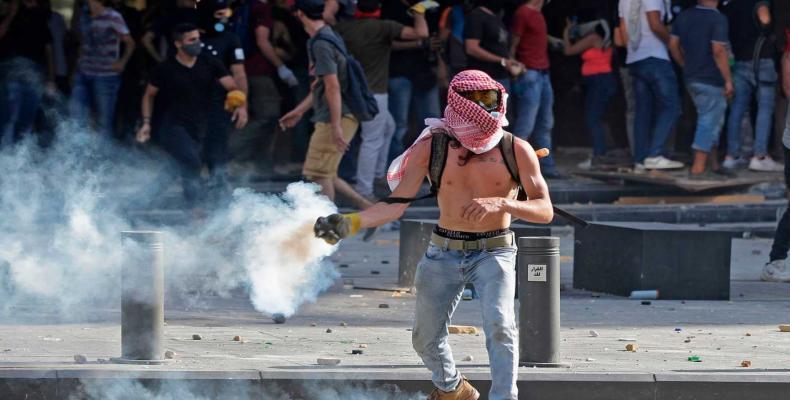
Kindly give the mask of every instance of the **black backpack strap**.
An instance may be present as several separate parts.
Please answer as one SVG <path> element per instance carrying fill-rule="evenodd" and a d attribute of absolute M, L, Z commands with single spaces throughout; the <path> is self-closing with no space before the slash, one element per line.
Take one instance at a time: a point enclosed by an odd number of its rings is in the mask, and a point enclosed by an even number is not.
<path fill-rule="evenodd" d="M 432 129 L 430 160 L 429 163 L 429 176 L 430 188 L 429 193 L 422 196 L 412 198 L 390 197 L 380 200 L 388 204 L 405 204 L 420 200 L 437 196 L 442 176 L 446 162 L 450 137 L 443 129 Z"/>
<path fill-rule="evenodd" d="M 498 145 L 499 148 L 506 166 L 511 175 L 512 179 L 518 184 L 519 190 L 517 198 L 519 200 L 527 200 L 528 197 L 521 184 L 517 161 L 515 151 L 515 136 L 511 133 L 503 130 L 503 136 Z"/>

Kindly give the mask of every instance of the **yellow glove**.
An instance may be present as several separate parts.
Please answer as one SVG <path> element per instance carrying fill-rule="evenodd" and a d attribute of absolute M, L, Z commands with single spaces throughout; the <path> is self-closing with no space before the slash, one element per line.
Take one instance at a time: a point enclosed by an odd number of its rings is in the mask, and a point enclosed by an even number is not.
<path fill-rule="evenodd" d="M 351 214 L 333 214 L 327 217 L 322 217 L 318 218 L 314 226 L 314 232 L 316 237 L 324 240 L 330 244 L 336 244 L 342 239 L 355 235 L 360 230 L 361 220 L 359 213 L 353 213 Z"/>
<path fill-rule="evenodd" d="M 244 105 L 246 102 L 246 95 L 242 91 L 238 90 L 232 90 L 227 93 L 224 105 L 225 111 L 232 111 L 239 107 Z"/>
<path fill-rule="evenodd" d="M 425 0 L 420 2 L 419 2 L 412 6 L 409 10 L 410 13 L 424 15 L 426 11 L 439 7 L 439 3 L 435 1 L 431 0 Z"/>

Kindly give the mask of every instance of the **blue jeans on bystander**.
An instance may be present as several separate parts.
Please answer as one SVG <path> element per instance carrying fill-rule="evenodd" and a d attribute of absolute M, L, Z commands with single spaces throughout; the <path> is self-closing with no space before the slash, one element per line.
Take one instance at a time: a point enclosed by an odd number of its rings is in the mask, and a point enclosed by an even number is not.
<path fill-rule="evenodd" d="M 681 110 L 677 78 L 670 61 L 652 57 L 628 65 L 633 81 L 636 104 L 634 127 L 634 161 L 641 164 L 646 157 L 654 157 L 662 155 L 673 126 L 679 117 Z"/>
<path fill-rule="evenodd" d="M 515 114 L 512 112 L 508 113 L 508 119 L 513 120 L 511 125 L 513 133 L 522 139 L 529 140 L 536 149 L 545 148 L 552 150 L 552 131 L 554 123 L 553 108 L 554 96 L 548 71 L 539 71 L 530 69 L 514 80 L 511 91 L 513 104 L 515 108 Z M 556 166 L 552 154 L 539 160 L 544 173 L 556 173 Z"/>
<path fill-rule="evenodd" d="M 87 121 L 92 110 L 96 115 L 96 129 L 101 133 L 107 137 L 113 137 L 113 125 L 117 96 L 121 83 L 121 79 L 119 75 L 113 76 L 92 76 L 77 72 L 74 79 L 74 84 L 71 95 L 70 108 L 71 116 L 81 122 Z"/>
<path fill-rule="evenodd" d="M 604 155 L 606 151 L 605 133 L 604 129 L 603 118 L 607 108 L 615 94 L 617 89 L 617 81 L 613 73 L 602 73 L 583 77 L 583 81 L 586 88 L 585 99 L 585 122 L 593 142 L 593 155 Z"/>
<path fill-rule="evenodd" d="M 755 73 L 752 61 L 737 61 L 734 67 L 734 79 L 735 93 L 727 122 L 728 155 L 735 157 L 741 156 L 740 140 L 741 126 L 741 120 L 748 111 L 752 102 L 752 95 L 756 92 L 757 114 L 754 129 L 755 134 L 754 155 L 762 156 L 768 154 L 768 141 L 770 136 L 775 103 L 777 75 L 773 60 L 769 59 L 760 59 L 758 65 L 758 77 L 760 82 L 755 82 Z"/>
<path fill-rule="evenodd" d="M 724 124 L 725 114 L 727 107 L 727 102 L 724 92 L 724 88 L 704 83 L 696 82 L 687 82 L 686 87 L 692 99 L 697 111 L 697 122 L 692 149 L 705 152 L 709 152 L 718 144 L 721 131 Z"/>
<path fill-rule="evenodd" d="M 409 116 L 414 115 L 418 122 L 418 126 L 423 126 L 423 121 L 427 118 L 440 118 L 441 114 L 438 87 L 434 86 L 428 89 L 416 88 L 410 77 L 398 76 L 389 79 L 388 100 L 388 108 L 395 122 L 395 130 L 390 147 L 388 161 L 392 160 L 401 154 L 411 143 L 402 143 L 409 126 Z"/>

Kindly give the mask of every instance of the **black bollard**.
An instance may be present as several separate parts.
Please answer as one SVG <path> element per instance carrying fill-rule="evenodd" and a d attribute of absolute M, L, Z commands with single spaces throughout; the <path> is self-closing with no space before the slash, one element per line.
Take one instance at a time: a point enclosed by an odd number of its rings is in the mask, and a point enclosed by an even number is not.
<path fill-rule="evenodd" d="M 122 244 L 124 253 L 121 269 L 121 294 L 122 298 L 121 313 L 122 357 L 113 359 L 116 363 L 146 364 L 161 364 L 165 362 L 163 344 L 164 308 L 164 267 L 162 233 L 155 231 L 122 231 Z"/>
<path fill-rule="evenodd" d="M 518 293 L 520 302 L 519 313 L 519 365 L 533 367 L 567 367 L 568 364 L 560 362 L 560 266 L 559 244 L 559 237 L 520 237 L 518 241 Z"/>

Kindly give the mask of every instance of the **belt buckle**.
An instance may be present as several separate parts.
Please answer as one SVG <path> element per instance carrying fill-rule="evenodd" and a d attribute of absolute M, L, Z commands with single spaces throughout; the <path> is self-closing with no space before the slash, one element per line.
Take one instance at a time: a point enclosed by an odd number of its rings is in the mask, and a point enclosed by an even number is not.
<path fill-rule="evenodd" d="M 463 250 L 466 251 L 472 251 L 479 250 L 479 242 L 477 241 L 463 241 Z"/>

